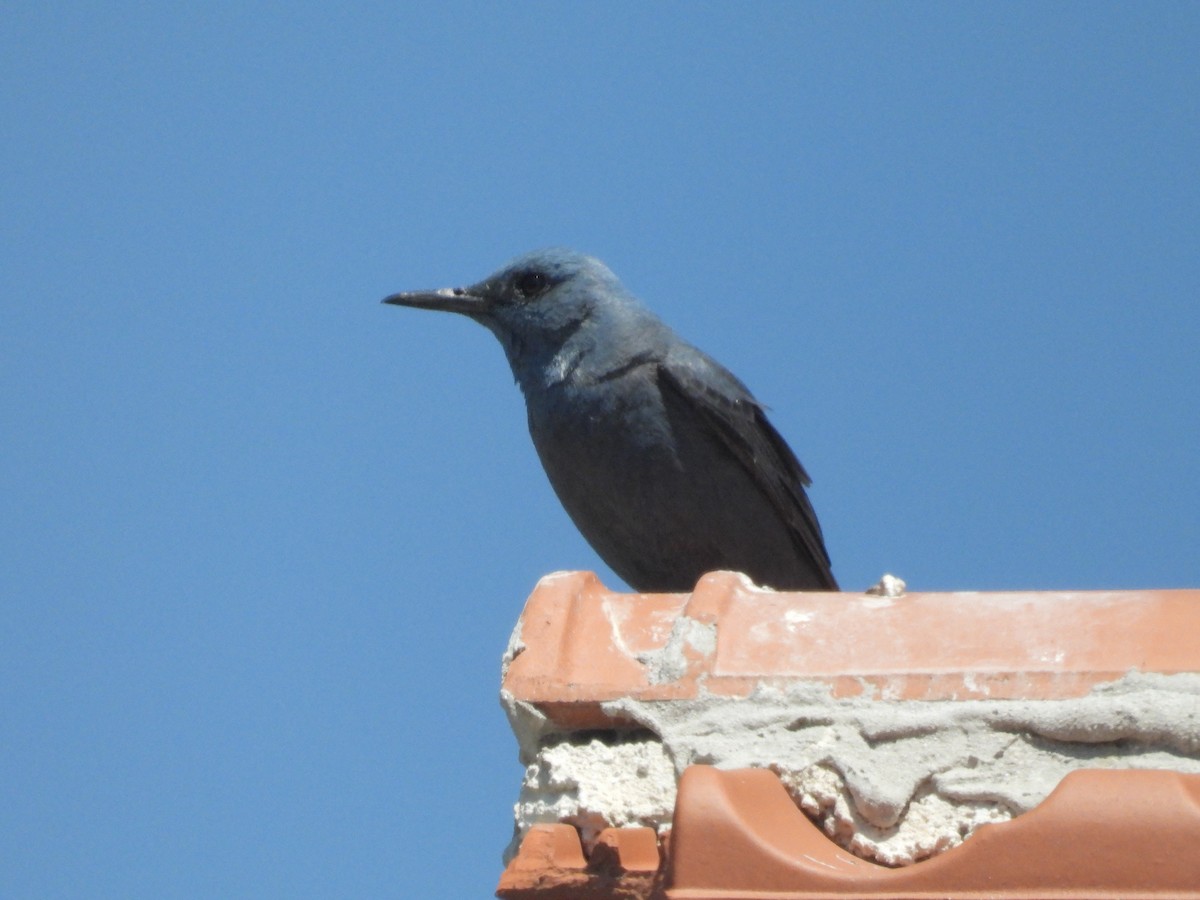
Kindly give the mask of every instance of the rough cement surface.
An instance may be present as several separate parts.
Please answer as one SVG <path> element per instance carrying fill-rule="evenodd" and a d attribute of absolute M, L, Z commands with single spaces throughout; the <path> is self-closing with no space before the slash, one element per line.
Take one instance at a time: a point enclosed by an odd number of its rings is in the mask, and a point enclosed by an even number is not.
<path fill-rule="evenodd" d="M 689 764 L 703 763 L 725 768 L 761 767 L 776 771 L 797 803 L 837 842 L 857 855 L 889 865 L 909 864 L 961 843 L 981 824 L 1006 820 L 1038 805 L 1070 770 L 1085 768 L 1158 768 L 1200 774 L 1200 675 L 1152 675 L 1132 673 L 1074 700 L 930 702 L 832 698 L 827 688 L 811 685 L 783 690 L 763 688 L 747 698 L 707 696 L 696 700 L 643 702 L 623 699 L 604 706 L 612 715 L 638 722 L 647 732 L 623 738 L 611 734 L 574 740 L 550 733 L 534 710 L 509 710 L 528 768 L 516 810 L 518 837 L 535 822 L 566 821 L 579 825 L 589 841 L 603 825 L 669 826 L 677 778 Z"/>
<path fill-rule="evenodd" d="M 516 852 L 521 837 L 532 824 L 569 822 L 579 829 L 585 848 L 590 852 L 600 831 L 607 827 L 646 826 L 660 828 L 670 823 L 676 792 L 676 772 L 662 742 L 654 735 L 609 735 L 582 740 L 564 739 L 546 744 L 526 768 L 519 800 L 514 809 L 517 827 L 513 842 L 506 852 L 506 859 Z"/>

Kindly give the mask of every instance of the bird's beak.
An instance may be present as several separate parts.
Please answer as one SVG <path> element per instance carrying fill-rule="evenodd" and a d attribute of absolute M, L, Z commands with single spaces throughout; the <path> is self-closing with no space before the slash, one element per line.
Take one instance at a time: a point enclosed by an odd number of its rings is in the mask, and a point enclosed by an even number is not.
<path fill-rule="evenodd" d="M 425 309 L 456 312 L 472 316 L 478 316 L 486 313 L 490 305 L 487 298 L 476 293 L 469 288 L 447 288 L 430 291 L 403 292 L 386 297 L 382 303 Z"/>

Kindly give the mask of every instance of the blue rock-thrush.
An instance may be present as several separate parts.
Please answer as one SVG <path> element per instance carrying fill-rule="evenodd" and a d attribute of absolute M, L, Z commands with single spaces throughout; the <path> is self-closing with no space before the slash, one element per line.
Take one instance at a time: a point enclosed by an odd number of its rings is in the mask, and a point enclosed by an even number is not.
<path fill-rule="evenodd" d="M 525 399 L 530 433 L 547 475 L 569 516 L 605 562 L 634 589 L 644 592 L 687 592 L 708 571 L 725 569 L 743 572 L 758 584 L 779 589 L 837 589 L 819 524 L 805 490 L 811 479 L 748 389 L 728 370 L 678 336 L 625 289 L 612 272 L 598 260 L 572 251 L 555 249 L 526 254 L 474 286 L 394 294 L 384 303 L 461 313 L 487 327 L 498 338 Z"/>

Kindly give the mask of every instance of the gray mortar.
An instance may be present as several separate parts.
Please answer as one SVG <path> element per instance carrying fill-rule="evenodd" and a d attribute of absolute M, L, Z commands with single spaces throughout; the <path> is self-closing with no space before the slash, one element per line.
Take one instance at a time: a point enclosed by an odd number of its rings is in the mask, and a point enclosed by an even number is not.
<path fill-rule="evenodd" d="M 517 838 L 536 822 L 568 822 L 578 825 L 589 843 L 603 826 L 638 824 L 669 828 L 677 778 L 690 763 L 707 763 L 726 769 L 753 767 L 774 769 L 798 804 L 838 843 L 860 856 L 890 865 L 906 865 L 958 844 L 983 823 L 1003 821 L 1035 807 L 1072 769 L 1167 769 L 1200 775 L 1200 674 L 1158 675 L 1132 672 L 1119 680 L 1095 687 L 1087 696 L 1067 700 L 885 701 L 868 698 L 836 699 L 825 686 L 809 685 L 780 690 L 763 687 L 747 698 L 704 696 L 696 700 L 644 701 L 625 699 L 604 704 L 605 712 L 642 725 L 644 734 L 595 736 L 580 740 L 554 733 L 537 709 L 503 696 L 527 769 L 516 811 Z M 690 643 L 704 640 L 704 635 L 685 627 L 678 637 Z M 665 657 L 664 676 L 674 669 Z"/>

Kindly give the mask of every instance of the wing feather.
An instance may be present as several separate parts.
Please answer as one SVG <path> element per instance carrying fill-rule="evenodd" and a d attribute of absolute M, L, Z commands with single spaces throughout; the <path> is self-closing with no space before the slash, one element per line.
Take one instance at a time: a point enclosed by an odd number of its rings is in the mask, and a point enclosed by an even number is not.
<path fill-rule="evenodd" d="M 658 364 L 658 380 L 662 389 L 696 412 L 769 500 L 787 526 L 798 551 L 809 555 L 830 589 L 837 589 L 820 526 L 805 489 L 811 482 L 807 472 L 782 437 L 767 419 L 764 408 L 732 373 L 699 351 L 689 347 L 689 353 L 682 358 L 672 355 Z"/>

